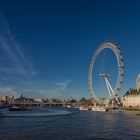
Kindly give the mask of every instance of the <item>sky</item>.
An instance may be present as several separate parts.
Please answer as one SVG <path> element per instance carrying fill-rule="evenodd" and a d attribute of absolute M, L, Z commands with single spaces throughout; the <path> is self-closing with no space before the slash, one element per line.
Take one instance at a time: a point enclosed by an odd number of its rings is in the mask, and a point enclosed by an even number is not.
<path fill-rule="evenodd" d="M 87 77 L 88 73 L 88 69 L 91 58 L 99 44 L 106 40 L 113 40 L 118 42 L 124 58 L 124 80 L 120 94 L 122 96 L 124 95 L 128 88 L 136 88 L 136 78 L 140 70 L 140 41 L 140 2 L 137 0 L 119 0 L 115 1 L 111 0 L 66 0 L 68 1 L 56 0 L 37 0 L 33 1 L 21 0 L 22 1 L 14 0 L 0 0 L 0 78 L 0 95 L 17 95 L 22 94 L 29 97 L 41 97 L 45 98 L 49 97 L 62 98 L 78 98 L 85 97 L 90 98 L 88 91 Z M 97 59 L 93 73 L 96 75 L 106 69 L 111 75 L 112 86 L 115 81 L 117 73 L 117 65 L 116 58 L 111 50 L 104 50 Z M 102 96 L 106 89 L 104 81 L 99 77 L 94 78 L 95 84 L 94 88 L 97 96 Z"/>

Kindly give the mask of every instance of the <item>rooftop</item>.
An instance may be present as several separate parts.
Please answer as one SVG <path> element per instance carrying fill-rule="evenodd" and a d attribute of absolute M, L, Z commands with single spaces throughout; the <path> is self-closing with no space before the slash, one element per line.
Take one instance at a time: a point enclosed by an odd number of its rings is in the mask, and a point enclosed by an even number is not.
<path fill-rule="evenodd" d="M 130 88 L 125 94 L 124 96 L 133 95 L 140 95 L 140 89 L 138 92 L 137 89 L 134 89 Z"/>

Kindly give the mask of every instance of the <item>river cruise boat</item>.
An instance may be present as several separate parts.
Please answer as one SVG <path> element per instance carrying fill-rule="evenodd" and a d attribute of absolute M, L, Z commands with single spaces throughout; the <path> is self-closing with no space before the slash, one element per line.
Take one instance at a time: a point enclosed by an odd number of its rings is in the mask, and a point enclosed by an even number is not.
<path fill-rule="evenodd" d="M 83 106 L 79 107 L 79 110 L 89 110 L 88 107 L 84 107 Z"/>
<path fill-rule="evenodd" d="M 107 108 L 105 107 L 92 107 L 92 111 L 99 112 L 106 112 L 107 110 Z"/>
<path fill-rule="evenodd" d="M 15 107 L 11 107 L 10 106 L 9 111 L 22 111 L 31 110 L 31 108 L 27 107 L 22 106 L 24 107 L 13 106 Z"/>

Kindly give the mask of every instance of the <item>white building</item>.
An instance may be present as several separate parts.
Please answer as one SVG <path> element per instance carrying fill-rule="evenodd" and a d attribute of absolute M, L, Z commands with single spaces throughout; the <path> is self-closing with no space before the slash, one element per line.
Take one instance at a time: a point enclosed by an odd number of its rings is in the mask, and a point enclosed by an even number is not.
<path fill-rule="evenodd" d="M 140 75 L 139 73 L 136 81 L 137 89 L 138 92 L 140 89 Z"/>
<path fill-rule="evenodd" d="M 0 96 L 0 102 L 5 102 L 6 100 L 6 96 Z"/>
<path fill-rule="evenodd" d="M 123 98 L 123 107 L 140 107 L 140 74 L 138 74 L 138 76 L 136 80 L 136 89 L 129 89 L 126 93 Z"/>
<path fill-rule="evenodd" d="M 4 102 L 13 101 L 19 97 L 15 96 L 0 96 L 0 102 Z"/>
<path fill-rule="evenodd" d="M 126 93 L 123 98 L 123 106 L 126 107 L 140 107 L 140 90 L 138 93 L 137 89 L 129 89 Z"/>
<path fill-rule="evenodd" d="M 35 102 L 43 102 L 43 100 L 39 98 L 34 99 Z"/>

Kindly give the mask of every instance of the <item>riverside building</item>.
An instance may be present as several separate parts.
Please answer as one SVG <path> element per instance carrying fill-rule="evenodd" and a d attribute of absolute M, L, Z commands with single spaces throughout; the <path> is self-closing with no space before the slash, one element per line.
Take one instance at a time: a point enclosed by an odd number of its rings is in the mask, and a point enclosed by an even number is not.
<path fill-rule="evenodd" d="M 140 74 L 138 74 L 136 81 L 136 89 L 132 89 L 130 88 L 126 93 L 123 98 L 123 107 L 140 107 Z"/>

